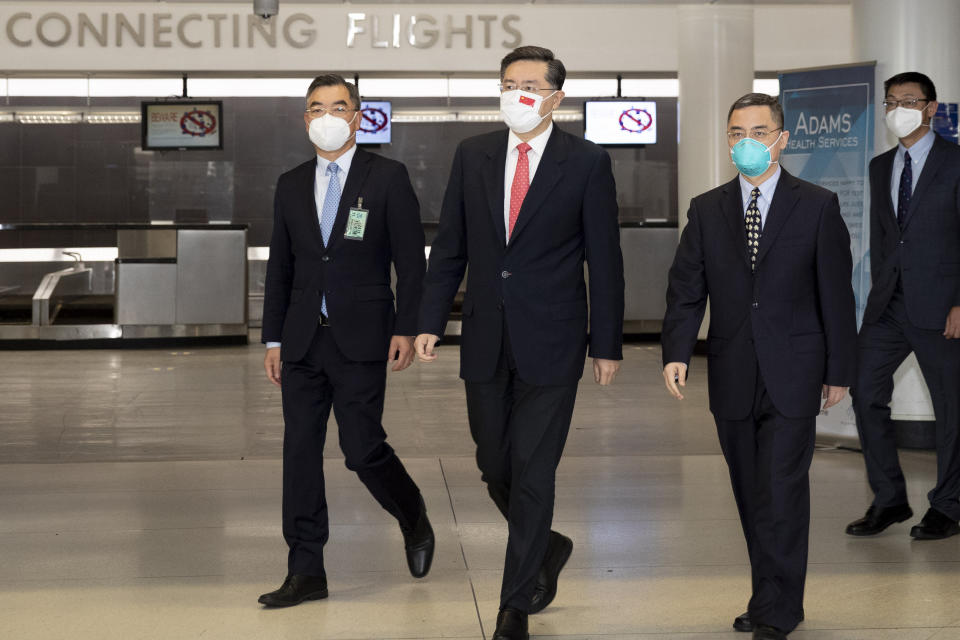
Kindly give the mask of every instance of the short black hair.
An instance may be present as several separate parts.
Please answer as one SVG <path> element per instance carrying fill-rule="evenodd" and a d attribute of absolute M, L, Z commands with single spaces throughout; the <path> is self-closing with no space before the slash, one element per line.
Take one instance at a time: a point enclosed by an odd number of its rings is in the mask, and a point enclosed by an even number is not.
<path fill-rule="evenodd" d="M 937 101 L 936 90 L 933 83 L 929 77 L 922 73 L 916 72 L 903 72 L 895 75 L 888 79 L 884 83 L 884 94 L 886 95 L 889 91 L 890 87 L 910 83 L 916 83 L 920 85 L 924 94 L 924 98 L 930 101 Z"/>
<path fill-rule="evenodd" d="M 342 86 L 347 88 L 351 101 L 356 109 L 361 109 L 361 100 L 358 88 L 355 84 L 348 82 L 338 74 L 330 73 L 317 76 L 311 83 L 306 94 L 306 99 L 308 99 L 315 89 L 319 87 L 336 86 Z"/>
<path fill-rule="evenodd" d="M 784 114 L 783 109 L 777 97 L 762 93 L 749 93 L 734 101 L 729 110 L 727 120 L 728 124 L 734 111 L 740 109 L 753 106 L 766 106 L 770 108 L 773 119 L 777 126 L 782 128 L 784 124 Z"/>
<path fill-rule="evenodd" d="M 500 80 L 504 78 L 506 70 L 512 63 L 523 60 L 541 61 L 547 63 L 546 81 L 554 88 L 558 90 L 562 89 L 566 74 L 565 66 L 560 60 L 555 58 L 554 53 L 548 49 L 536 46 L 521 46 L 508 53 L 501 61 L 500 68 Z"/>

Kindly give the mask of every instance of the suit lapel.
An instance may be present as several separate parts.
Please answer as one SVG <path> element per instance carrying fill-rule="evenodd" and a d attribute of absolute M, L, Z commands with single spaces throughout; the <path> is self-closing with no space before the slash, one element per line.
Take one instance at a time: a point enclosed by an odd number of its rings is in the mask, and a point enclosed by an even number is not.
<path fill-rule="evenodd" d="M 939 138 L 935 138 L 933 145 L 929 152 L 922 171 L 913 190 L 908 210 L 908 215 L 903 225 L 904 231 L 918 211 L 918 203 L 926 189 L 928 188 L 944 160 L 945 156 L 939 143 Z"/>
<path fill-rule="evenodd" d="M 521 206 L 510 241 L 510 245 L 534 216 L 540 211 L 546 199 L 563 176 L 562 163 L 566 161 L 567 151 L 565 142 L 562 136 L 562 132 L 555 124 L 527 193 Z"/>
<path fill-rule="evenodd" d="M 355 207 L 361 194 L 361 190 L 369 172 L 371 155 L 362 149 L 357 148 L 348 173 L 341 197 L 336 218 L 331 233 L 328 249 L 334 246 L 341 240 L 345 230 L 349 209 Z"/>
<path fill-rule="evenodd" d="M 309 171 L 305 171 L 303 178 L 303 187 L 299 190 L 303 198 L 302 209 L 305 214 L 309 218 L 306 222 L 308 226 L 314 233 L 317 246 L 323 247 L 323 241 L 316 201 L 316 184 L 317 162 L 315 158 L 314 161 L 309 167 Z"/>
<path fill-rule="evenodd" d="M 890 191 L 894 159 L 897 151 L 897 146 L 881 155 L 878 164 L 878 170 L 879 174 L 878 179 L 880 182 L 882 195 L 882 204 L 884 208 L 880 215 L 880 222 L 892 233 L 899 234 L 900 232 L 896 214 L 896 206 L 892 199 Z"/>
<path fill-rule="evenodd" d="M 756 264 L 760 264 L 779 234 L 799 199 L 799 185 L 796 179 L 785 170 L 781 169 L 781 172 L 766 219 L 762 229 Z"/>
<path fill-rule="evenodd" d="M 504 199 L 504 180 L 505 172 L 507 131 L 503 131 L 503 136 L 495 138 L 496 142 L 486 149 L 487 161 L 482 168 L 482 177 L 485 188 L 490 213 L 501 247 L 505 245 L 505 229 L 503 205 Z"/>
<path fill-rule="evenodd" d="M 738 253 L 748 267 L 750 262 L 747 252 L 746 243 L 745 211 L 743 204 L 741 189 L 739 182 L 739 176 L 723 187 L 720 203 L 723 216 L 726 221 Z"/>

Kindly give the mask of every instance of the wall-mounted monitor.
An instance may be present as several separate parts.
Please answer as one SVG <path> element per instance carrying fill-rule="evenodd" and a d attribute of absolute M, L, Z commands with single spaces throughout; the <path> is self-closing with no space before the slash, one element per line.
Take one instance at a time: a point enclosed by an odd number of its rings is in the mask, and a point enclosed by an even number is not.
<path fill-rule="evenodd" d="M 652 101 L 621 99 L 610 100 L 589 100 L 584 103 L 584 137 L 597 144 L 608 146 L 630 146 L 655 144 L 657 140 L 657 118 L 656 103 Z"/>
<path fill-rule="evenodd" d="M 391 140 L 391 101 L 362 101 L 361 110 L 358 116 L 361 120 L 356 138 L 358 144 L 389 144 Z"/>
<path fill-rule="evenodd" d="M 223 148 L 223 110 L 221 101 L 195 101 L 178 100 L 141 102 L 141 117 L 142 149 L 147 150 L 206 150 Z"/>

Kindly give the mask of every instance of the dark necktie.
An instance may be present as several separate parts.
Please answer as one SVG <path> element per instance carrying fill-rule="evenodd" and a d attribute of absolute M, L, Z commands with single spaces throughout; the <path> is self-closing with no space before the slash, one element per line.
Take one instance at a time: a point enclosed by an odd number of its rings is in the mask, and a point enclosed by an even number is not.
<path fill-rule="evenodd" d="M 758 207 L 757 203 L 760 192 L 759 188 L 754 188 L 751 192 L 751 199 L 747 208 L 745 218 L 747 250 L 751 263 L 751 271 L 755 270 L 761 232 L 762 219 Z"/>
<path fill-rule="evenodd" d="M 902 228 L 906 219 L 912 192 L 912 162 L 909 152 L 905 152 L 904 157 L 904 166 L 900 178 L 898 195 L 897 216 L 898 225 Z"/>

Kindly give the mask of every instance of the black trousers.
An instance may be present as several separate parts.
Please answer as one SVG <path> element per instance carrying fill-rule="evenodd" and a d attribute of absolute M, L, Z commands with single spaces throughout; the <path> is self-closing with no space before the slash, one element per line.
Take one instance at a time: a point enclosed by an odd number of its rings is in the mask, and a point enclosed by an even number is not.
<path fill-rule="evenodd" d="M 381 422 L 386 381 L 386 361 L 358 362 L 346 359 L 337 346 L 328 328 L 318 326 L 310 348 L 301 361 L 283 364 L 281 377 L 283 413 L 285 422 L 283 452 L 283 534 L 289 548 L 288 569 L 290 574 L 324 575 L 323 548 L 328 539 L 329 527 L 323 468 L 323 453 L 328 418 L 332 407 L 336 418 L 340 444 L 348 468 L 354 471 L 380 505 L 398 520 L 402 527 L 413 529 L 420 512 L 420 491 L 388 443 Z"/>
<path fill-rule="evenodd" d="M 889 407 L 894 387 L 893 374 L 910 352 L 914 352 L 931 396 L 936 420 L 937 484 L 928 494 L 930 505 L 954 520 L 960 520 L 960 394 L 960 340 L 946 340 L 940 330 L 926 330 L 915 327 L 908 320 L 902 294 L 895 293 L 888 306 L 877 322 L 863 325 L 858 336 L 858 375 L 856 384 L 851 391 L 860 439 L 870 485 L 875 495 L 873 504 L 880 508 L 907 503 L 906 483 L 899 463 L 894 428 Z"/>
<path fill-rule="evenodd" d="M 506 325 L 500 359 L 494 378 L 486 382 L 465 382 L 468 413 L 471 433 L 476 445 L 476 460 L 491 497 L 508 522 L 508 539 L 502 585 L 500 606 L 528 611 L 537 576 L 548 546 L 555 496 L 555 475 L 568 433 L 576 396 L 577 384 L 557 386 L 537 386 L 526 383 L 519 377 L 511 348 Z"/>
<path fill-rule="evenodd" d="M 789 418 L 781 415 L 773 404 L 758 370 L 754 404 L 751 415 L 742 420 L 716 420 L 721 447 L 727 463 L 751 563 L 752 595 L 747 609 L 754 623 L 771 625 L 789 634 L 803 618 L 803 598 L 807 565 L 810 516 L 809 470 L 815 443 L 815 418 Z"/>

